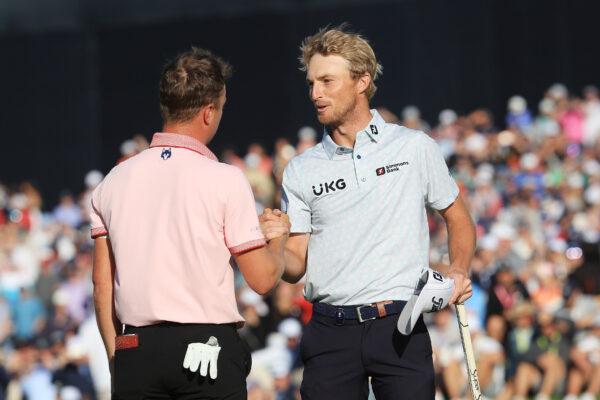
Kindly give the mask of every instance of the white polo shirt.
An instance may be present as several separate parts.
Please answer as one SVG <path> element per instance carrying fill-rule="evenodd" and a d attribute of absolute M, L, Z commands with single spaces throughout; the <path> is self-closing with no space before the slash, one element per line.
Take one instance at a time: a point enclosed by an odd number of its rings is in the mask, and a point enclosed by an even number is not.
<path fill-rule="evenodd" d="M 357 134 L 354 150 L 338 146 L 326 132 L 322 142 L 292 159 L 285 170 L 283 178 L 282 209 L 289 214 L 293 233 L 310 233 L 307 262 L 305 296 L 310 302 L 320 301 L 338 305 L 359 305 L 385 300 L 405 300 L 409 298 L 422 268 L 429 264 L 429 234 L 426 206 L 441 210 L 452 204 L 458 196 L 459 190 L 447 167 L 438 145 L 426 133 L 387 123 L 372 109 L 373 118 L 366 128 Z"/>

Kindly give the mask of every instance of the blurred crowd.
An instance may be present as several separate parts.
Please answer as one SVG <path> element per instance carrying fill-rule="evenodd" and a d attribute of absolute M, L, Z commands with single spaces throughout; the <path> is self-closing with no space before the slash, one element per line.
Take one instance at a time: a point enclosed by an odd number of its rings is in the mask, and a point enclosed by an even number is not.
<path fill-rule="evenodd" d="M 534 110 L 520 95 L 509 98 L 505 120 L 496 122 L 489 111 L 480 108 L 462 116 L 449 109 L 441 111 L 437 123 L 430 124 L 423 120 L 417 107 L 406 106 L 398 116 L 388 109 L 378 109 L 386 121 L 425 131 L 437 140 L 477 226 L 478 244 L 472 267 L 474 296 L 466 303 L 482 389 L 487 398 L 597 399 L 600 389 L 600 100 L 596 87 L 586 87 L 581 95 L 569 93 L 566 87 L 557 83 L 548 89 Z M 77 195 L 65 191 L 53 211 L 42 213 L 42 197 L 31 182 L 0 189 L 0 399 L 108 399 L 110 395 L 110 373 L 93 312 L 91 273 L 93 244 L 89 236 L 90 193 L 104 176 L 95 170 L 85 176 L 86 191 Z M 247 323 L 239 332 L 253 351 L 253 368 L 248 378 L 249 400 L 298 400 L 302 371 L 299 345 L 304 325 L 310 320 L 312 308 L 302 295 L 303 282 L 293 285 L 282 282 L 268 296 L 261 296 L 249 289 L 238 272 L 236 280 L 239 308 Z M 252 143 L 243 155 L 230 148 L 221 153 L 221 160 L 243 170 L 254 191 L 257 213 L 268 207 L 278 207 L 283 169 L 290 159 L 320 141 L 321 134 L 311 127 L 302 127 L 293 141 L 285 137 L 274 141 L 272 154 L 264 144 Z M 469 396 L 458 326 L 451 307 L 426 316 L 433 348 L 438 399 L 457 399 Z M 431 262 L 448 262 L 445 227 L 439 215 L 430 212 Z M 121 161 L 149 147 L 144 136 L 136 136 L 121 145 Z"/>

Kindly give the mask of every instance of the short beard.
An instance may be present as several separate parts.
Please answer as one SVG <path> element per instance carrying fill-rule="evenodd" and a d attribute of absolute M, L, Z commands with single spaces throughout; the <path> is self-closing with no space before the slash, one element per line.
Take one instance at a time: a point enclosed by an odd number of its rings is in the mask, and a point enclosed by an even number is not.
<path fill-rule="evenodd" d="M 350 103 L 342 110 L 336 115 L 333 115 L 331 121 L 327 122 L 322 122 L 326 127 L 330 129 L 334 129 L 338 127 L 348 120 L 348 116 L 352 114 L 356 107 L 357 101 L 354 97 Z"/>

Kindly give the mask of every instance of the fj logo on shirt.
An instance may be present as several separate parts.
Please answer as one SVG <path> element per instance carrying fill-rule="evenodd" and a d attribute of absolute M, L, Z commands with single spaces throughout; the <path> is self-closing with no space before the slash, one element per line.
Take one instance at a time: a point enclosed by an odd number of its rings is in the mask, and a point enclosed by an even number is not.
<path fill-rule="evenodd" d="M 172 154 L 172 152 L 171 148 L 164 148 L 161 154 L 161 158 L 164 160 L 166 160 L 170 158 Z"/>
<path fill-rule="evenodd" d="M 380 167 L 376 169 L 376 175 L 379 176 L 383 175 L 387 173 L 398 171 L 401 167 L 409 164 L 408 160 L 403 162 L 397 163 L 385 166 L 386 167 Z"/>
<path fill-rule="evenodd" d="M 373 135 L 377 135 L 378 134 L 378 130 L 376 126 L 374 125 L 370 125 L 371 132 Z"/>
<path fill-rule="evenodd" d="M 326 194 L 327 193 L 334 192 L 337 190 L 342 190 L 346 188 L 346 184 L 343 178 L 338 180 L 319 184 L 318 191 L 316 186 L 312 186 L 313 193 L 317 196 L 323 195 L 324 190 Z"/>

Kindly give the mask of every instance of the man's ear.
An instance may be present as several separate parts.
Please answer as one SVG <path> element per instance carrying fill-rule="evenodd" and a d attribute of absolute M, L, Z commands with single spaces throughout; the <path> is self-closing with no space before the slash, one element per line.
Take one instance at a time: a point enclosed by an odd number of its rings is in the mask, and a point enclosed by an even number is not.
<path fill-rule="evenodd" d="M 372 80 L 370 74 L 366 73 L 364 74 L 358 78 L 357 83 L 357 90 L 359 94 L 361 94 L 365 92 L 368 88 Z"/>
<path fill-rule="evenodd" d="M 201 114 L 203 119 L 204 124 L 208 126 L 212 123 L 214 116 L 215 108 L 214 110 L 214 106 L 211 102 L 210 104 L 203 106 L 201 110 Z"/>

